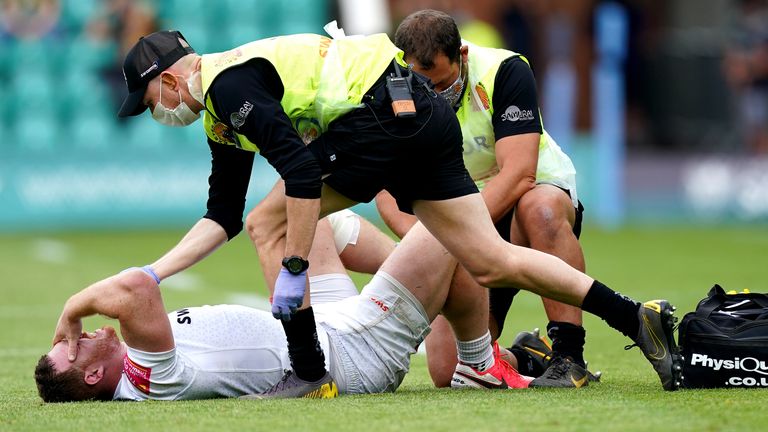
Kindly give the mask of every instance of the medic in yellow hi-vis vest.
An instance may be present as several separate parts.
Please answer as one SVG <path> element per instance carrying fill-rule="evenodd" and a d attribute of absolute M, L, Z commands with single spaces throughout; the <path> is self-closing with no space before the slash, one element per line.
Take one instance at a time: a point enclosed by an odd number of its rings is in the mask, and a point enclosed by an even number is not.
<path fill-rule="evenodd" d="M 500 66 L 504 60 L 517 56 L 528 62 L 524 56 L 509 50 L 479 47 L 466 41 L 462 42 L 469 47 L 468 58 L 468 85 L 457 113 L 461 126 L 464 142 L 464 159 L 466 167 L 480 189 L 499 172 L 495 151 L 495 136 L 491 117 L 494 111 L 492 103 L 495 78 Z M 539 143 L 539 151 L 536 178 L 537 183 L 551 184 L 568 190 L 575 207 L 579 207 L 576 189 L 576 171 L 570 159 L 560 148 L 552 137 L 544 130 L 542 120 L 542 133 Z M 513 109 L 503 114 L 512 118 L 521 114 Z"/>
<path fill-rule="evenodd" d="M 259 151 L 256 145 L 224 124 L 215 112 L 208 95 L 208 90 L 219 74 L 228 69 L 256 58 L 264 58 L 274 65 L 284 86 L 284 94 L 281 105 L 305 143 L 311 141 L 326 130 L 329 123 L 344 114 L 361 106 L 362 97 L 373 85 L 395 58 L 404 66 L 401 51 L 395 47 L 385 34 L 334 39 L 314 34 L 299 34 L 255 41 L 225 52 L 203 55 L 201 63 L 202 90 L 205 97 L 204 129 L 211 140 L 223 144 L 234 145 L 245 150 Z M 236 126 L 239 119 L 230 118 L 231 123 Z M 244 118 L 248 113 L 240 113 Z"/>

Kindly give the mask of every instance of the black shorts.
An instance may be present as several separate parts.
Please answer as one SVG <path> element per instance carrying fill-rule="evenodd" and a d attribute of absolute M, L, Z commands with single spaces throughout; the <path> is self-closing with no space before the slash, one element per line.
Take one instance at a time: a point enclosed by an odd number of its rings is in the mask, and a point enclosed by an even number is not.
<path fill-rule="evenodd" d="M 411 119 L 395 118 L 384 79 L 395 68 L 391 64 L 388 69 L 363 98 L 364 107 L 356 109 L 331 122 L 327 131 L 309 144 L 309 148 L 320 162 L 324 174 L 330 174 L 323 179 L 326 184 L 349 199 L 359 202 L 370 202 L 379 191 L 386 189 L 395 197 L 401 210 L 412 213 L 412 200 L 443 200 L 467 195 L 478 191 L 463 163 L 462 137 L 459 123 L 452 108 L 431 89 L 427 79 L 414 73 L 413 81 L 413 97 L 417 112 L 416 117 Z"/>
<path fill-rule="evenodd" d="M 489 289 L 489 305 L 491 317 L 496 323 L 500 334 L 503 329 L 506 317 L 515 296 L 520 290 L 517 288 L 503 288 L 499 289 Z M 501 218 L 495 225 L 497 230 L 501 237 L 509 243 L 511 234 L 511 223 L 514 213 L 514 209 Z M 579 240 L 582 226 L 584 207 L 579 200 L 576 210 L 573 232 Z M 569 192 L 563 189 L 565 193 Z"/>

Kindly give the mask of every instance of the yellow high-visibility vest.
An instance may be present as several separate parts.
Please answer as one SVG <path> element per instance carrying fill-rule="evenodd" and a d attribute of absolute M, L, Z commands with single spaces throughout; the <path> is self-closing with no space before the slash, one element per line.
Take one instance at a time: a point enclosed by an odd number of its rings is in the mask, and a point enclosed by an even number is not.
<path fill-rule="evenodd" d="M 499 172 L 495 151 L 495 137 L 492 121 L 494 109 L 492 99 L 496 75 L 503 61 L 516 56 L 529 63 L 524 56 L 509 50 L 480 47 L 465 41 L 469 48 L 468 57 L 468 84 L 457 114 L 462 129 L 465 166 L 480 190 Z M 542 120 L 542 133 L 540 138 L 536 182 L 541 183 L 552 184 L 570 191 L 574 205 L 577 206 L 576 180 L 576 171 L 570 159 L 560 148 L 552 137 L 544 129 Z M 504 112 L 512 119 L 523 114 L 513 107 L 501 107 L 509 112 Z"/>
<path fill-rule="evenodd" d="M 203 55 L 201 63 L 201 77 L 206 110 L 203 123 L 207 137 L 218 143 L 237 146 L 246 150 L 258 152 L 258 147 L 243 135 L 225 125 L 213 108 L 208 92 L 209 88 L 219 74 L 228 69 L 256 58 L 264 58 L 274 66 L 284 86 L 284 95 L 280 103 L 304 142 L 309 142 L 324 132 L 332 121 L 344 114 L 361 106 L 362 98 L 384 72 L 394 58 L 403 66 L 402 53 L 385 34 L 346 37 L 339 40 L 312 34 L 300 34 L 265 39 L 252 42 L 225 52 Z M 245 103 L 240 113 L 231 113 L 233 117 L 247 115 L 248 107 Z M 238 118 L 228 119 L 233 124 L 237 123 Z"/>

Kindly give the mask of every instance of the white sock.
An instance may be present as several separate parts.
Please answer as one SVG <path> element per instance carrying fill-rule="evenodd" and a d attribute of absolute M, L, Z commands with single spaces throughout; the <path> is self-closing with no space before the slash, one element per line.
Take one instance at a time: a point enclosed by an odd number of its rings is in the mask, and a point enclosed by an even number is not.
<path fill-rule="evenodd" d="M 460 362 L 473 368 L 479 371 L 485 371 L 494 365 L 493 351 L 491 343 L 492 341 L 488 330 L 484 335 L 477 339 L 469 341 L 457 341 L 458 358 Z"/>

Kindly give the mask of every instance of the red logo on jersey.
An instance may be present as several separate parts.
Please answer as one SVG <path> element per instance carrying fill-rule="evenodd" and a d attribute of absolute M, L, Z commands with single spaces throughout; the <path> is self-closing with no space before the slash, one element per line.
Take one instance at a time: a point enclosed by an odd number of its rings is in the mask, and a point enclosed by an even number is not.
<path fill-rule="evenodd" d="M 142 392 L 146 394 L 150 394 L 150 380 L 151 368 L 147 368 L 139 365 L 132 361 L 126 353 L 124 360 L 123 372 L 131 383 Z"/>
<path fill-rule="evenodd" d="M 374 297 L 369 298 L 385 312 L 389 311 L 389 307 L 380 300 Z"/>

